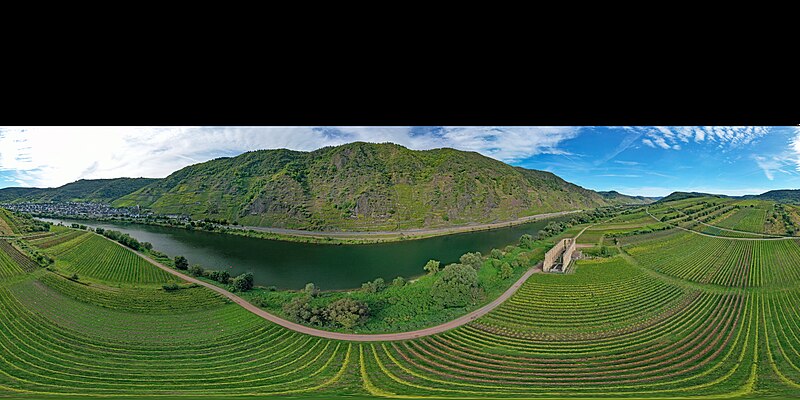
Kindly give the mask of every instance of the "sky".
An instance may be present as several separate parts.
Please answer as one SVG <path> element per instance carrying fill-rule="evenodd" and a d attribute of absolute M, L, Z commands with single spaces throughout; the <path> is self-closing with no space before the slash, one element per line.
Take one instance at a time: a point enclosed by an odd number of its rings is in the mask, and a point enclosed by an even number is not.
<path fill-rule="evenodd" d="M 560 127 L 0 127 L 0 187 L 55 187 L 80 179 L 131 177 L 162 178 L 183 167 L 219 157 L 234 156 L 251 150 L 285 148 L 306 151 L 355 141 L 392 142 L 417 150 L 447 147 L 476 152 L 516 166 L 549 171 L 571 182 L 592 190 L 612 190 L 631 195 L 664 196 L 674 191 L 695 191 L 733 195 L 756 194 L 775 189 L 800 189 L 800 127 Z"/>

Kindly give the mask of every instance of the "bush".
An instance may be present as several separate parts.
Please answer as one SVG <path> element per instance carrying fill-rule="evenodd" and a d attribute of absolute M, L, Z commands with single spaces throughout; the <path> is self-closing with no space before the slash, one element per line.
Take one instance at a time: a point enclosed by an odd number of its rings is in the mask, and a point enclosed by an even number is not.
<path fill-rule="evenodd" d="M 168 282 L 170 283 L 165 284 L 162 286 L 163 290 L 168 291 L 175 291 L 180 289 L 180 287 L 177 283 L 173 282 Z"/>
<path fill-rule="evenodd" d="M 188 260 L 183 256 L 176 256 L 174 259 L 174 264 L 176 268 L 180 270 L 184 270 L 188 269 Z"/>
<path fill-rule="evenodd" d="M 477 271 L 470 266 L 462 264 L 450 264 L 443 269 L 439 277 L 434 283 L 431 290 L 432 297 L 445 307 L 462 307 L 475 302 L 480 292 L 478 285 L 478 280 Z"/>
<path fill-rule="evenodd" d="M 479 270 L 482 264 L 482 260 L 481 253 L 479 252 L 472 253 L 468 252 L 460 257 L 460 263 L 471 267 L 476 270 Z"/>
<path fill-rule="evenodd" d="M 189 270 L 190 274 L 194 276 L 204 276 L 205 271 L 203 267 L 197 264 L 193 265 L 189 268 Z"/>
<path fill-rule="evenodd" d="M 233 285 L 234 291 L 247 291 L 252 289 L 254 284 L 254 278 L 252 272 L 246 272 L 233 279 Z"/>
<path fill-rule="evenodd" d="M 78 274 L 74 273 L 73 273 L 71 277 L 69 279 L 73 280 L 74 281 L 78 281 L 79 279 L 79 278 Z"/>
<path fill-rule="evenodd" d="M 436 274 L 439 270 L 440 266 L 440 262 L 436 260 L 429 260 L 424 267 L 424 270 L 428 272 L 430 274 Z"/>
<path fill-rule="evenodd" d="M 305 286 L 304 291 L 308 296 L 312 297 L 316 297 L 319 293 L 320 290 L 316 287 L 314 283 L 307 283 Z"/>
<path fill-rule="evenodd" d="M 511 277 L 513 273 L 513 269 L 511 265 L 507 262 L 504 262 L 500 267 L 499 273 L 499 277 L 504 280 L 509 278 Z"/>
<path fill-rule="evenodd" d="M 273 285 L 269 286 L 266 289 L 271 292 L 277 291 L 277 287 Z"/>
<path fill-rule="evenodd" d="M 403 277 L 399 276 L 392 281 L 392 286 L 395 287 L 401 287 L 405 285 L 406 284 L 406 280 Z"/>
<path fill-rule="evenodd" d="M 494 259 L 501 259 L 503 256 L 503 252 L 499 249 L 492 249 L 491 253 L 491 257 Z"/>
<path fill-rule="evenodd" d="M 350 329 L 362 323 L 368 318 L 369 312 L 369 308 L 366 303 L 346 297 L 330 303 L 325 309 L 324 315 L 326 321 L 334 325 L 338 325 L 347 329 Z"/>
<path fill-rule="evenodd" d="M 370 282 L 366 282 L 362 284 L 362 291 L 369 293 L 377 293 L 385 288 L 385 283 L 383 278 L 376 278 L 375 280 Z"/>
<path fill-rule="evenodd" d="M 226 284 L 228 283 L 230 279 L 230 275 L 228 271 L 227 270 L 223 270 L 218 272 L 217 278 L 216 280 L 221 283 Z"/>
<path fill-rule="evenodd" d="M 519 243 L 520 247 L 529 249 L 533 246 L 534 238 L 529 234 L 524 234 L 519 238 Z"/>
<path fill-rule="evenodd" d="M 325 319 L 323 310 L 319 308 L 310 306 L 310 296 L 301 296 L 293 299 L 289 303 L 284 304 L 283 309 L 284 313 L 291 319 L 297 322 L 303 322 L 318 325 L 323 325 Z"/>

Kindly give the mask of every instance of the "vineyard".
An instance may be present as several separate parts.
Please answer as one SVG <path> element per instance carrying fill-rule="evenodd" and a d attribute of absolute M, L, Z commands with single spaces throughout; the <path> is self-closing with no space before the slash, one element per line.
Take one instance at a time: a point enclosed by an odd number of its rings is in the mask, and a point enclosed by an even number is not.
<path fill-rule="evenodd" d="M 81 277 L 85 277 L 101 281 L 128 284 L 160 284 L 165 283 L 172 279 L 168 273 L 157 268 L 127 249 L 98 235 L 89 233 L 83 233 L 67 241 L 47 248 L 47 252 L 56 258 L 56 268 L 65 272 L 77 274 Z"/>
<path fill-rule="evenodd" d="M 576 261 L 574 274 L 533 274 L 512 297 L 491 312 L 463 326 L 440 334 L 408 340 L 383 342 L 343 342 L 301 334 L 273 324 L 205 288 L 188 286 L 169 293 L 159 285 L 171 277 L 107 238 L 70 229 L 29 241 L 55 258 L 56 271 L 25 269 L 3 250 L 0 257 L 0 396 L 30 397 L 68 395 L 95 396 L 290 395 L 296 397 L 334 398 L 341 396 L 416 398 L 582 398 L 591 397 L 658 398 L 799 397 L 800 389 L 800 240 L 740 240 L 705 236 L 675 228 L 619 237 L 620 248 L 608 256 Z M 644 211 L 637 211 L 611 222 L 594 226 L 589 242 L 596 243 L 607 233 L 632 231 L 655 223 Z M 683 203 L 679 205 L 698 215 L 718 205 Z M 77 281 L 66 278 L 74 272 L 82 277 Z"/>

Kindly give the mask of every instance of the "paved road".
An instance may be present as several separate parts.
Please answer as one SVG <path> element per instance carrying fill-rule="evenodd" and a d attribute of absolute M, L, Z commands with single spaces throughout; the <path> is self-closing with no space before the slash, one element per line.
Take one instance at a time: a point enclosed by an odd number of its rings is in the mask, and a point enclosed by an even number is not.
<path fill-rule="evenodd" d="M 227 226 L 228 229 L 250 229 L 263 232 L 301 236 L 307 236 L 341 238 L 380 237 L 419 236 L 420 235 L 434 235 L 482 230 L 505 227 L 529 222 L 533 220 L 554 217 L 580 212 L 584 210 L 574 210 L 570 211 L 566 211 L 533 215 L 520 218 L 514 220 L 494 223 L 439 228 L 423 229 L 415 229 L 400 231 L 360 231 L 346 232 L 338 231 L 334 232 L 328 231 L 313 231 L 293 229 L 249 226 Z"/>
<path fill-rule="evenodd" d="M 505 292 L 492 302 L 481 308 L 456 319 L 440 325 L 415 331 L 386 334 L 353 334 L 333 332 L 317 329 L 289 321 L 269 313 L 238 296 L 220 287 L 184 274 L 172 268 L 166 266 L 139 252 L 133 250 L 115 241 L 111 241 L 137 254 L 155 266 L 186 281 L 204 286 L 222 295 L 256 315 L 291 330 L 314 336 L 337 340 L 365 342 L 407 340 L 440 333 L 466 324 L 488 313 L 501 304 L 516 292 L 532 274 L 541 272 L 541 263 L 525 272 L 520 279 L 516 282 Z"/>

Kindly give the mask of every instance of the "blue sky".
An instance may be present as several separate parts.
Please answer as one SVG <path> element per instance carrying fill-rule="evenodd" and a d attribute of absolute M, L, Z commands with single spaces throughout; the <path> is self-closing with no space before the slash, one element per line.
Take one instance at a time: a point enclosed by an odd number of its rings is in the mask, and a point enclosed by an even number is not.
<path fill-rule="evenodd" d="M 185 166 L 222 156 L 233 156 L 249 150 L 283 148 L 308 151 L 321 147 L 355 141 L 392 142 L 414 149 L 448 147 L 477 152 L 513 165 L 550 171 L 573 183 L 595 190 L 612 190 L 635 195 L 662 196 L 677 190 L 698 191 L 735 195 L 760 193 L 771 189 L 800 188 L 800 128 L 796 127 L 0 127 L 0 187 L 17 186 L 55 187 L 80 179 L 127 177 L 163 177 Z"/>

